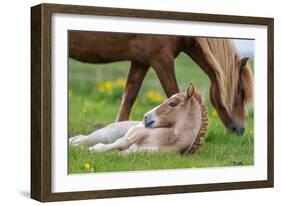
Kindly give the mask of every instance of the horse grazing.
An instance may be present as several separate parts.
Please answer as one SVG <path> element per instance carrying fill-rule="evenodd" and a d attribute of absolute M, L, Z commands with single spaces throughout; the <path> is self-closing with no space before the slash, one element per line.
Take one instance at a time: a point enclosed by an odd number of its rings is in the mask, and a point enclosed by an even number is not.
<path fill-rule="evenodd" d="M 253 79 L 251 71 L 247 64 L 248 58 L 242 58 L 235 48 L 233 41 L 229 39 L 219 38 L 211 38 L 180 36 L 133 34 L 110 33 L 78 31 L 69 31 L 69 56 L 83 62 L 96 63 L 105 63 L 129 60 L 131 64 L 127 79 L 122 102 L 117 117 L 117 121 L 123 121 L 128 120 L 131 108 L 136 98 L 144 78 L 149 68 L 152 67 L 155 71 L 168 98 L 179 91 L 179 89 L 176 81 L 174 59 L 182 52 L 190 56 L 208 76 L 211 83 L 209 95 L 212 103 L 225 127 L 231 131 L 239 134 L 243 134 L 245 127 L 245 107 L 253 98 Z"/>
<path fill-rule="evenodd" d="M 149 151 L 173 151 L 182 153 L 195 152 L 201 147 L 204 141 L 208 123 L 207 111 L 203 103 L 201 92 L 199 92 L 191 83 L 186 92 L 179 93 L 174 95 L 157 107 L 145 114 L 143 122 L 131 121 L 127 121 L 114 123 L 87 136 L 81 135 L 70 138 L 70 144 L 77 145 L 89 144 L 94 146 L 90 147 L 89 151 L 106 151 L 110 150 L 131 151 L 138 151 L 142 150 Z"/>

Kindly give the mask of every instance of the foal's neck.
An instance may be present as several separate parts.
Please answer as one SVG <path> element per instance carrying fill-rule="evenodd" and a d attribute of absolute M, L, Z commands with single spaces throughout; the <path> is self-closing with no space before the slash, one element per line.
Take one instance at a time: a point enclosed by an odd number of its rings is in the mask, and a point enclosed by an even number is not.
<path fill-rule="evenodd" d="M 191 104 L 189 110 L 184 113 L 183 114 L 181 118 L 179 118 L 179 119 L 175 125 L 174 128 L 175 135 L 179 135 L 181 136 L 183 135 L 191 137 L 196 137 L 200 129 L 201 125 L 201 106 L 195 99 L 191 99 L 193 100 L 190 100 L 189 104 Z"/>

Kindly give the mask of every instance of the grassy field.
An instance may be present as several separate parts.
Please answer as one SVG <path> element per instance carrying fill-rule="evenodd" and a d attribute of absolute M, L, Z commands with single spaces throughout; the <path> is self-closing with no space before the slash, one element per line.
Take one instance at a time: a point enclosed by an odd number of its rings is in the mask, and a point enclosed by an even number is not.
<path fill-rule="evenodd" d="M 107 172 L 116 171 L 148 170 L 163 169 L 186 168 L 214 167 L 242 165 L 254 165 L 254 156 L 253 111 L 249 109 L 248 113 L 246 130 L 244 136 L 237 136 L 226 132 L 214 109 L 210 104 L 208 95 L 209 89 L 209 79 L 186 55 L 180 55 L 176 60 L 176 70 L 177 80 L 181 90 L 186 90 L 187 85 L 191 80 L 204 95 L 209 111 L 209 126 L 207 139 L 204 145 L 200 151 L 194 154 L 186 155 L 181 155 L 173 153 L 157 153 L 151 154 L 143 152 L 125 155 L 114 152 L 94 153 L 89 153 L 87 148 L 79 147 L 70 147 L 69 152 L 69 173 Z M 70 59 L 69 61 L 69 135 L 74 136 L 80 134 L 88 134 L 95 130 L 115 121 L 121 100 L 122 93 L 129 67 L 129 62 L 123 62 L 108 64 L 86 64 Z M 145 80 L 138 97 L 133 107 L 130 119 L 135 120 L 141 120 L 144 113 L 161 103 L 165 98 L 163 90 L 153 70 L 150 70 Z"/>

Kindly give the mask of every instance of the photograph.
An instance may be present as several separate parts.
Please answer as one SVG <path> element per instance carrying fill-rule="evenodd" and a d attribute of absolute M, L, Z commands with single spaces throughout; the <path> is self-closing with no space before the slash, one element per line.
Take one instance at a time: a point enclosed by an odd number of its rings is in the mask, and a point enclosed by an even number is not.
<path fill-rule="evenodd" d="M 195 36 L 127 33 L 91 31 L 67 30 L 68 58 L 68 174 L 136 171 L 170 169 L 186 169 L 220 167 L 240 167 L 254 165 L 254 75 L 255 39 Z"/>

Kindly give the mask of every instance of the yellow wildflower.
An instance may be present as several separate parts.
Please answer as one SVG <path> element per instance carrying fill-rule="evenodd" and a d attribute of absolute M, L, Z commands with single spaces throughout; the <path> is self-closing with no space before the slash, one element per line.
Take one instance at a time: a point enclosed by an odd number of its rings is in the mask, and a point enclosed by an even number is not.
<path fill-rule="evenodd" d="M 158 92 L 151 90 L 147 91 L 145 94 L 146 98 L 153 102 L 158 103 L 162 102 L 162 100 L 163 102 L 165 98 L 160 94 Z"/>
<path fill-rule="evenodd" d="M 86 113 L 87 112 L 87 108 L 85 106 L 82 110 L 83 113 Z"/>
<path fill-rule="evenodd" d="M 124 88 L 126 84 L 126 80 L 122 78 L 121 78 L 117 79 L 117 80 L 113 82 L 113 86 L 117 88 Z"/>
<path fill-rule="evenodd" d="M 102 93 L 107 93 L 112 94 L 114 88 L 121 89 L 123 89 L 124 88 L 126 84 L 126 80 L 122 78 L 120 78 L 114 81 L 101 81 L 98 86 L 98 91 Z"/>
<path fill-rule="evenodd" d="M 213 110 L 211 114 L 213 117 L 217 117 L 218 115 L 216 110 Z"/>
<path fill-rule="evenodd" d="M 112 93 L 113 87 L 113 83 L 110 81 L 103 81 L 99 83 L 99 87 L 98 91 L 103 93 L 104 92 Z"/>
<path fill-rule="evenodd" d="M 84 164 L 84 168 L 86 169 L 90 169 L 91 168 L 91 164 L 87 162 Z"/>

